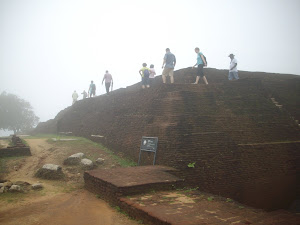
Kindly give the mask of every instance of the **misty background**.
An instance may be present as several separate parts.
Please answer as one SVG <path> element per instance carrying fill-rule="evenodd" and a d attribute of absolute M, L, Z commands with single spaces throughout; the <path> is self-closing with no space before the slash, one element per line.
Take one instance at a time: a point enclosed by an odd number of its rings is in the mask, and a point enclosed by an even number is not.
<path fill-rule="evenodd" d="M 83 90 L 88 91 L 90 80 L 94 81 L 97 87 L 97 95 L 105 94 L 105 87 L 101 85 L 105 70 L 109 70 L 114 80 L 114 89 L 128 86 L 140 81 L 139 70 L 144 62 L 154 65 L 158 75 L 162 73 L 161 64 L 167 46 L 176 55 L 177 63 L 175 70 L 192 66 L 196 63 L 195 47 L 199 47 L 207 58 L 209 67 L 227 70 L 230 62 L 228 55 L 234 53 L 238 61 L 238 70 L 269 72 L 300 75 L 300 0 L 294 0 L 184 0 L 153 0 L 149 1 L 139 0 L 114 0 L 108 1 L 82 0 L 0 0 L 0 94 L 4 91 L 15 94 L 31 103 L 36 114 L 42 122 L 55 117 L 59 111 L 71 105 L 73 90 L 77 91 L 81 100 Z"/>

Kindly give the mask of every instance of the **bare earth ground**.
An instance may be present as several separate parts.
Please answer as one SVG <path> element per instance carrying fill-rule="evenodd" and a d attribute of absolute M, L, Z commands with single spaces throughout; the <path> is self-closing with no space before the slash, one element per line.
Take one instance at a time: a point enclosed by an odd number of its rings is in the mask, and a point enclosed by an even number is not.
<path fill-rule="evenodd" d="M 102 168 L 118 167 L 118 162 L 108 153 L 91 144 L 83 143 L 77 141 L 69 142 L 59 142 L 49 143 L 44 139 L 26 139 L 31 149 L 32 156 L 28 157 L 20 157 L 7 160 L 6 165 L 6 172 L 2 178 L 13 181 L 25 181 L 31 184 L 40 182 L 44 185 L 44 189 L 40 191 L 30 191 L 26 193 L 5 193 L 0 195 L 0 224 L 13 225 L 41 225 L 45 224 L 50 225 L 127 225 L 134 225 L 139 223 L 111 208 L 105 201 L 98 198 L 93 194 L 83 189 L 83 170 L 77 166 L 63 166 L 63 172 L 67 175 L 64 181 L 52 181 L 44 180 L 34 177 L 36 170 L 47 163 L 62 165 L 65 158 L 72 154 L 79 152 L 83 152 L 88 158 L 93 159 L 100 157 L 106 160 Z"/>

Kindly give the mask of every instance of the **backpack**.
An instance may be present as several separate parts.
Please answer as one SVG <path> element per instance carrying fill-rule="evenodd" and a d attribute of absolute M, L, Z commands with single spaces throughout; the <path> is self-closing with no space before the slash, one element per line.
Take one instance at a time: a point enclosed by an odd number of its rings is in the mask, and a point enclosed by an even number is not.
<path fill-rule="evenodd" d="M 148 69 L 146 69 L 143 71 L 144 77 L 149 77 L 150 75 L 150 73 Z"/>
<path fill-rule="evenodd" d="M 205 59 L 206 65 L 207 67 L 208 62 L 207 64 L 207 60 L 204 54 L 202 54 L 203 58 Z M 199 52 L 199 54 L 200 54 L 200 53 Z M 201 55 L 200 56 L 201 58 Z"/>

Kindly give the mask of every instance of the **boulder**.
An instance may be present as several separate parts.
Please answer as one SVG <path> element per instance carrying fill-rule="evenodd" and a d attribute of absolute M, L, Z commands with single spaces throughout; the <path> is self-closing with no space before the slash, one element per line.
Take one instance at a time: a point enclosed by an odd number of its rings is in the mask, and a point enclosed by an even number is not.
<path fill-rule="evenodd" d="M 43 185 L 39 183 L 34 183 L 36 184 L 32 184 L 32 186 L 31 186 L 33 190 L 36 190 L 44 188 L 43 187 Z"/>
<path fill-rule="evenodd" d="M 9 188 L 9 192 L 22 192 L 21 186 L 17 185 L 13 185 Z"/>
<path fill-rule="evenodd" d="M 94 165 L 92 161 L 88 159 L 85 158 L 81 160 L 81 166 L 85 169 L 93 169 L 94 167 Z"/>
<path fill-rule="evenodd" d="M 84 153 L 78 153 L 74 154 L 70 156 L 66 159 L 64 160 L 63 164 L 66 165 L 77 165 L 79 164 L 81 160 L 84 155 Z"/>
<path fill-rule="evenodd" d="M 1 189 L 4 185 L 4 183 L 0 183 L 0 187 Z"/>
<path fill-rule="evenodd" d="M 46 164 L 36 172 L 35 176 L 38 177 L 46 179 L 54 180 L 58 179 L 62 179 L 64 176 L 63 172 L 62 171 L 62 167 L 58 165 L 52 164 Z"/>
<path fill-rule="evenodd" d="M 100 165 L 104 164 L 105 159 L 101 158 L 99 158 L 96 160 L 96 164 Z"/>

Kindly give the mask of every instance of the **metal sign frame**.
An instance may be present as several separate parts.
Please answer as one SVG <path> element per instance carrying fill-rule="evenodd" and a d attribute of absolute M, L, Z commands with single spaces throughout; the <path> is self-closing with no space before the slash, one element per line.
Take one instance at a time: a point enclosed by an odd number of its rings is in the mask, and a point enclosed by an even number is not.
<path fill-rule="evenodd" d="M 158 137 L 150 137 L 142 136 L 141 145 L 139 154 L 138 165 L 140 165 L 141 155 L 142 151 L 151 152 L 155 153 L 154 154 L 153 166 L 154 165 L 155 165 L 157 149 L 158 141 Z"/>

